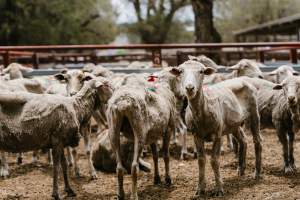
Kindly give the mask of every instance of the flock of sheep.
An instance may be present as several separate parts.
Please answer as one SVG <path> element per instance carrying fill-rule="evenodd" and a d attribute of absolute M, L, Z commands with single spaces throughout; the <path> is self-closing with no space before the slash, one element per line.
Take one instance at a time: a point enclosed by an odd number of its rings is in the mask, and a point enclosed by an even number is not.
<path fill-rule="evenodd" d="M 275 128 L 283 149 L 284 173 L 293 173 L 296 169 L 293 153 L 294 137 L 300 126 L 299 100 L 300 94 L 300 76 L 291 66 L 282 66 L 269 73 L 263 73 L 260 69 L 262 64 L 246 59 L 241 60 L 236 65 L 226 68 L 232 72 L 227 74 L 217 73 L 220 67 L 205 56 L 194 57 L 189 55 L 189 59 L 177 67 L 166 67 L 153 74 L 116 74 L 103 67 L 92 64 L 85 65 L 82 70 L 71 70 L 65 69 L 51 77 L 26 79 L 22 74 L 31 70 L 14 62 L 2 71 L 0 90 L 0 176 L 6 177 L 10 174 L 6 158 L 6 152 L 17 153 L 17 162 L 22 163 L 22 152 L 33 151 L 33 161 L 36 161 L 40 150 L 48 153 L 49 164 L 53 166 L 53 199 L 60 199 L 58 191 L 58 179 L 60 166 L 63 173 L 65 192 L 71 197 L 76 195 L 68 182 L 68 166 L 74 166 L 76 176 L 81 176 L 78 164 L 77 147 L 82 136 L 84 140 L 85 150 L 88 160 L 89 172 L 92 179 L 98 178 L 95 169 L 116 172 L 118 184 L 117 195 L 119 199 L 124 199 L 123 179 L 124 173 L 131 173 L 132 181 L 132 199 L 138 199 L 137 184 L 137 174 L 139 170 L 149 171 L 152 166 L 142 158 L 146 145 L 150 145 L 153 157 L 154 168 L 154 184 L 161 184 L 158 166 L 158 147 L 162 150 L 165 167 L 164 183 L 168 186 L 172 184 L 169 163 L 169 148 L 171 140 L 175 140 L 177 133 L 181 138 L 181 158 L 185 159 L 188 153 L 186 139 L 188 131 L 193 134 L 195 143 L 194 152 L 198 159 L 199 179 L 196 196 L 206 196 L 205 166 L 206 162 L 205 142 L 212 142 L 211 164 L 215 177 L 214 196 L 223 196 L 224 192 L 219 160 L 223 144 L 223 136 L 227 135 L 227 144 L 236 154 L 238 161 L 238 175 L 245 175 L 247 145 L 244 132 L 249 131 L 252 136 L 255 149 L 255 167 L 254 178 L 258 179 L 262 178 L 262 138 L 259 131 L 263 128 Z M 95 121 L 98 127 L 98 138 L 91 144 L 91 124 Z"/>

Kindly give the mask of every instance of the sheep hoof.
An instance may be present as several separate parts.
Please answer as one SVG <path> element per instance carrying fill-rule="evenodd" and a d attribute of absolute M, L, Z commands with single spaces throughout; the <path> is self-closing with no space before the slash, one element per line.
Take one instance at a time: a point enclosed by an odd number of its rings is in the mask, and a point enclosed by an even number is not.
<path fill-rule="evenodd" d="M 168 185 L 168 187 L 171 186 L 172 182 L 170 177 L 168 175 L 165 179 L 165 183 L 167 187 Z"/>
<path fill-rule="evenodd" d="M 66 188 L 65 191 L 67 193 L 67 197 L 75 197 L 76 195 L 76 193 L 70 188 Z"/>
<path fill-rule="evenodd" d="M 239 166 L 237 170 L 238 172 L 238 176 L 244 176 L 245 174 L 245 168 L 240 167 Z"/>
<path fill-rule="evenodd" d="M 75 177 L 77 178 L 81 178 L 80 172 L 76 170 L 75 173 Z"/>
<path fill-rule="evenodd" d="M 204 190 L 197 190 L 196 194 L 194 195 L 193 199 L 198 199 L 200 197 L 205 197 L 206 195 L 206 191 Z"/>
<path fill-rule="evenodd" d="M 194 152 L 194 159 L 197 159 L 197 152 Z"/>
<path fill-rule="evenodd" d="M 161 180 L 159 175 L 158 175 L 154 177 L 154 185 L 160 185 L 161 184 Z"/>
<path fill-rule="evenodd" d="M 58 194 L 52 194 L 52 198 L 55 200 L 61 200 Z"/>
<path fill-rule="evenodd" d="M 94 171 L 91 175 L 91 180 L 97 180 L 97 178 L 98 178 L 96 173 Z"/>
<path fill-rule="evenodd" d="M 123 192 L 122 194 L 118 194 L 117 197 L 118 200 L 124 200 L 125 198 L 124 199 L 125 194 Z"/>
<path fill-rule="evenodd" d="M 213 197 L 223 197 L 224 196 L 224 192 L 223 189 L 217 189 L 213 191 L 212 194 Z"/>
<path fill-rule="evenodd" d="M 286 166 L 284 168 L 284 173 L 288 175 L 289 174 L 295 174 L 296 172 L 295 168 L 294 170 L 293 167 L 290 165 Z"/>
<path fill-rule="evenodd" d="M 18 157 L 17 160 L 17 164 L 20 165 L 22 164 L 22 157 Z"/>
<path fill-rule="evenodd" d="M 3 177 L 4 179 L 8 177 L 9 176 L 9 172 L 7 168 L 3 167 L 1 167 L 0 170 L 0 177 Z"/>

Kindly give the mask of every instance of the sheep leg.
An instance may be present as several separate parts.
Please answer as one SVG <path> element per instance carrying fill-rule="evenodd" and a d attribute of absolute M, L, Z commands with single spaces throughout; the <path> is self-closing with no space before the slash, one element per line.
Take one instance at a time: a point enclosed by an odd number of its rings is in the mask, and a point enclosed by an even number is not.
<path fill-rule="evenodd" d="M 157 147 L 156 143 L 154 143 L 150 145 L 151 147 L 153 157 L 154 167 L 154 184 L 157 185 L 161 184 L 161 181 L 159 173 L 158 164 L 158 154 Z"/>
<path fill-rule="evenodd" d="M 181 135 L 181 145 L 182 145 L 181 149 L 182 147 L 181 151 L 181 155 L 180 159 L 183 160 L 187 159 L 187 153 L 188 155 L 187 146 L 187 129 L 182 120 L 181 121 L 180 133 Z"/>
<path fill-rule="evenodd" d="M 221 152 L 221 144 L 222 146 L 221 138 L 223 137 L 219 136 L 219 137 L 217 136 L 213 142 L 212 152 L 211 161 L 211 165 L 214 173 L 216 185 L 215 184 L 215 189 L 213 193 L 214 196 L 223 196 L 224 194 L 222 178 L 220 174 L 220 168 L 219 170 L 220 165 L 219 163 L 219 159 Z"/>
<path fill-rule="evenodd" d="M 238 172 L 239 176 L 243 176 L 245 172 L 246 164 L 246 160 L 247 144 L 245 139 L 245 135 L 243 130 L 240 126 L 237 131 L 233 133 L 239 144 L 239 150 L 238 161 L 239 165 L 238 168 Z"/>
<path fill-rule="evenodd" d="M 32 163 L 37 163 L 38 159 L 39 159 L 38 155 L 38 151 L 33 151 L 32 158 Z"/>
<path fill-rule="evenodd" d="M 50 166 L 53 166 L 53 160 L 52 153 L 52 149 L 49 149 L 47 153 L 48 155 L 48 162 Z"/>
<path fill-rule="evenodd" d="M 63 172 L 64 181 L 65 187 L 64 191 L 66 192 L 68 197 L 75 197 L 76 195 L 75 193 L 70 186 L 68 178 L 68 167 L 66 159 L 64 153 L 64 151 L 62 151 L 61 154 L 61 164 Z"/>
<path fill-rule="evenodd" d="M 58 191 L 59 191 L 58 184 L 58 175 L 60 166 L 61 156 L 61 151 L 63 151 L 63 149 L 58 147 L 54 147 L 52 151 L 53 157 L 53 188 L 52 197 L 56 200 L 60 200 L 59 194 Z"/>
<path fill-rule="evenodd" d="M 261 145 L 262 139 L 260 133 L 260 121 L 258 113 L 256 116 L 256 114 L 251 117 L 250 130 L 251 134 L 252 134 L 255 151 L 255 173 L 254 175 L 255 179 L 258 179 L 262 178 L 261 172 L 262 166 L 262 143 Z M 255 112 L 257 112 L 256 110 Z"/>
<path fill-rule="evenodd" d="M 197 134 L 193 133 L 194 137 L 194 140 L 197 152 L 198 164 L 199 172 L 198 182 L 198 186 L 196 194 L 196 196 L 201 196 L 205 195 L 206 184 L 205 175 L 205 171 L 206 157 L 205 153 L 204 142 Z"/>
<path fill-rule="evenodd" d="M 135 134 L 134 139 L 134 154 L 131 169 L 132 187 L 132 197 L 134 200 L 138 200 L 137 185 L 137 176 L 139 168 L 139 157 L 142 151 L 143 147 L 143 145 L 141 141 L 137 135 L 138 134 Z"/>
<path fill-rule="evenodd" d="M 92 161 L 91 147 L 90 140 L 90 133 L 89 126 L 90 128 L 89 124 L 87 127 L 84 127 L 84 139 L 85 149 L 88 161 L 90 175 L 92 180 L 97 179 L 97 175 L 94 167 Z"/>
<path fill-rule="evenodd" d="M 169 130 L 167 130 L 164 137 L 163 138 L 163 157 L 165 165 L 165 184 L 168 186 L 170 186 L 172 182 L 171 180 L 170 173 L 169 162 L 170 158 L 169 151 L 170 141 L 171 135 L 173 131 L 175 128 L 172 130 L 172 128 L 169 128 Z"/>
<path fill-rule="evenodd" d="M 280 128 L 277 131 L 277 135 L 281 144 L 282 144 L 283 153 L 284 163 L 284 172 L 285 174 L 292 173 L 295 171 L 290 167 L 289 162 L 289 152 L 288 141 L 287 136 L 285 131 Z"/>
<path fill-rule="evenodd" d="M 227 136 L 227 146 L 230 151 L 234 150 L 233 149 L 233 145 L 232 136 L 233 135 L 229 134 Z"/>
<path fill-rule="evenodd" d="M 67 153 L 67 162 L 70 168 L 71 167 L 74 165 L 74 158 L 72 154 L 72 148 L 71 147 L 67 147 L 66 149 Z"/>
<path fill-rule="evenodd" d="M 110 140 L 112 147 L 113 151 L 114 151 L 116 156 L 117 166 L 116 170 L 118 179 L 118 188 L 117 195 L 119 200 L 123 200 L 125 198 L 125 194 L 123 186 L 123 178 L 124 174 L 126 171 L 122 164 L 120 148 L 120 125 L 119 127 L 118 124 L 116 126 L 112 125 L 109 129 L 109 134 Z M 112 123 L 112 121 L 109 122 Z"/>
<path fill-rule="evenodd" d="M 5 155 L 6 153 L 2 151 L 1 152 L 0 167 L 0 177 L 7 178 L 5 177 L 9 176 L 9 169 L 8 164 L 6 160 L 6 155 Z"/>
<path fill-rule="evenodd" d="M 297 170 L 296 169 L 294 158 L 294 143 L 295 135 L 293 131 L 289 131 L 288 133 L 289 139 L 289 162 L 290 166 L 293 170 Z"/>
<path fill-rule="evenodd" d="M 78 156 L 76 148 L 72 148 L 71 150 L 72 152 L 72 156 L 74 160 L 74 164 L 75 176 L 78 178 L 80 178 L 80 170 L 78 164 Z M 70 148 L 72 147 L 68 147 L 68 149 Z M 70 163 L 69 164 L 70 166 Z"/>
<path fill-rule="evenodd" d="M 17 153 L 17 164 L 20 165 L 22 164 L 23 159 L 22 156 L 23 158 L 23 153 Z"/>

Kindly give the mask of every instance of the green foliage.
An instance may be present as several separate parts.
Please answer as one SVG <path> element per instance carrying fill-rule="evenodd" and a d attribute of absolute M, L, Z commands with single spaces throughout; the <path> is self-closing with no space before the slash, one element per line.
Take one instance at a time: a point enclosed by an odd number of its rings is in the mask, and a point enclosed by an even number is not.
<path fill-rule="evenodd" d="M 50 0 L 0 0 L 0 45 L 7 45 L 52 44 L 66 44 L 99 43 L 108 43 L 114 39 L 117 31 L 115 25 L 114 20 L 114 13 L 109 0 Z"/>
<path fill-rule="evenodd" d="M 255 25 L 260 24 L 276 19 L 283 17 L 292 15 L 298 13 L 300 8 L 299 0 L 215 0 L 215 23 L 217 28 L 222 36 L 224 42 L 230 42 L 234 40 L 233 35 L 233 31 L 239 30 L 245 28 Z"/>

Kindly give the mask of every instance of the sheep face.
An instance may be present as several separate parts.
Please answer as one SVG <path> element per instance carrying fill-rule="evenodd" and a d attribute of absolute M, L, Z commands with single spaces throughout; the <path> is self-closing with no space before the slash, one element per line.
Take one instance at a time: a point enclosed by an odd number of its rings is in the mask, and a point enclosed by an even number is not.
<path fill-rule="evenodd" d="M 82 71 L 76 70 L 74 71 L 62 72 L 58 74 L 55 75 L 55 78 L 60 81 L 64 81 L 66 82 L 66 86 L 67 94 L 70 96 L 72 96 L 76 94 L 83 86 L 84 82 L 93 78 L 91 74 L 87 73 L 83 73 Z"/>
<path fill-rule="evenodd" d="M 97 77 L 96 79 L 95 77 L 94 87 L 97 88 L 97 92 L 100 102 L 105 104 L 109 100 L 112 95 L 114 90 L 112 86 L 108 80 L 102 77 Z"/>
<path fill-rule="evenodd" d="M 189 60 L 180 65 L 178 68 L 171 68 L 170 72 L 178 77 L 181 84 L 181 88 L 185 96 L 190 99 L 193 99 L 199 91 L 202 91 L 202 87 L 204 76 L 205 75 L 209 75 L 216 71 L 215 70 L 214 68 L 206 67 L 202 64 L 199 62 L 191 60 Z"/>
<path fill-rule="evenodd" d="M 298 104 L 297 103 L 300 98 L 300 77 L 293 76 L 289 76 L 280 84 L 278 84 L 272 89 L 276 90 L 283 89 L 285 97 L 286 97 L 288 102 L 291 107 L 293 107 Z"/>
<path fill-rule="evenodd" d="M 293 67 L 286 65 L 284 65 L 277 68 L 277 69 L 269 73 L 268 72 L 268 76 L 272 77 L 272 81 L 273 79 L 275 83 L 279 83 L 283 82 L 283 80 L 289 76 L 293 75 L 298 76 L 299 74 L 298 72 L 293 69 Z"/>
<path fill-rule="evenodd" d="M 160 71 L 153 74 L 154 77 L 158 79 L 156 80 L 159 82 L 167 83 L 172 91 L 176 97 L 180 98 L 185 95 L 183 95 L 180 88 L 180 85 L 179 78 L 181 78 L 170 73 L 171 69 L 172 71 L 172 67 L 167 67 Z"/>
<path fill-rule="evenodd" d="M 228 68 L 230 70 L 234 70 L 236 73 L 236 77 L 245 76 L 247 76 L 253 78 L 263 78 L 263 74 L 259 67 L 257 63 L 253 61 L 245 59 L 243 59 L 240 61 L 235 65 Z"/>

